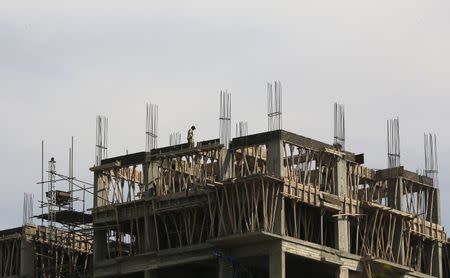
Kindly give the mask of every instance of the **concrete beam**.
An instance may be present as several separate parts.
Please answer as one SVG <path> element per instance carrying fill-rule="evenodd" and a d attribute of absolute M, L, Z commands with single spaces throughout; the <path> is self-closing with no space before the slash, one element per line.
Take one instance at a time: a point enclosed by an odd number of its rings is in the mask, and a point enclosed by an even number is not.
<path fill-rule="evenodd" d="M 350 270 L 362 273 L 364 269 L 361 263 L 361 256 L 360 256 L 345 252 L 341 252 L 333 248 L 328 247 L 302 240 L 289 237 L 283 237 L 283 251 L 286 253 L 306 258 L 312 260 L 326 263 L 344 267 Z"/>
<path fill-rule="evenodd" d="M 94 264 L 94 277 L 116 277 L 121 275 L 147 271 L 162 268 L 209 260 L 215 259 L 213 253 L 212 245 L 207 244 L 201 244 L 199 245 L 186 247 L 159 251 L 158 253 L 152 252 L 140 255 L 126 257 L 122 257 L 101 261 Z"/>

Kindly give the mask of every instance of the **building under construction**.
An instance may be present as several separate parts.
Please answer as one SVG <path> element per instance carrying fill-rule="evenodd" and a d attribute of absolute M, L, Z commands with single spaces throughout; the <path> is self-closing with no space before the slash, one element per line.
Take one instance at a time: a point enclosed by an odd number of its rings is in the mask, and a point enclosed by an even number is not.
<path fill-rule="evenodd" d="M 41 206 L 51 207 L 47 213 L 41 213 L 39 217 L 46 220 L 47 226 L 25 225 L 21 228 L 0 232 L 0 277 L 7 277 L 215 277 L 226 278 L 345 277 L 450 277 L 447 236 L 441 223 L 440 197 L 438 183 L 436 139 L 434 135 L 425 135 L 425 170 L 409 171 L 400 165 L 399 119 L 389 120 L 387 124 L 387 169 L 373 169 L 364 165 L 364 154 L 356 154 L 345 148 L 345 118 L 343 105 L 335 104 L 334 141 L 330 144 L 282 130 L 281 83 L 268 84 L 268 131 L 249 135 L 247 124 L 243 121 L 236 125 L 236 138 L 231 136 L 231 95 L 225 91 L 220 94 L 219 139 L 181 144 L 178 132 L 171 135 L 170 146 L 157 148 L 158 106 L 147 105 L 146 151 L 107 158 L 107 120 L 101 117 L 97 119 L 96 162 L 90 169 L 94 176 L 92 185 L 78 181 L 71 172 L 65 179 L 72 187 L 67 195 L 50 186 L 46 200 Z M 93 194 L 92 210 L 63 209 L 75 198 L 71 192 L 78 192 Z M 60 175 L 49 165 L 49 182 L 42 181 L 42 185 L 57 182 Z"/>
<path fill-rule="evenodd" d="M 87 211 L 86 194 L 93 191 L 93 185 L 79 180 L 73 176 L 73 137 L 69 153 L 69 175 L 64 175 L 56 170 L 56 160 L 52 157 L 48 162 L 48 168 L 44 171 L 44 142 L 42 142 L 42 170 L 41 181 L 37 184 L 41 185 L 41 198 L 39 202 L 40 214 L 33 215 L 33 195 L 24 193 L 23 222 L 22 227 L 0 231 L 0 277 L 22 277 L 26 278 L 37 277 L 43 278 L 64 277 L 92 277 L 93 232 L 92 227 L 92 215 Z M 40 221 L 40 225 L 33 224 L 35 217 Z M 44 178 L 46 172 L 48 178 Z"/>

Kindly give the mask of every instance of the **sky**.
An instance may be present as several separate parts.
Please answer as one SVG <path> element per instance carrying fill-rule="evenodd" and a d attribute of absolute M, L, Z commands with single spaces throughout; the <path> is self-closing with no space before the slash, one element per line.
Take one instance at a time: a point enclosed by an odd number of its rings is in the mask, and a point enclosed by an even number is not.
<path fill-rule="evenodd" d="M 55 157 L 57 170 L 67 174 L 70 137 L 74 136 L 74 169 L 76 178 L 92 182 L 93 176 L 88 169 L 94 164 L 95 115 L 106 115 L 109 119 L 109 135 L 108 152 L 110 157 L 145 150 L 145 105 L 148 101 L 159 105 L 159 131 L 158 146 L 168 146 L 170 132 L 181 132 L 183 141 L 188 127 L 195 124 L 197 140 L 217 138 L 219 133 L 219 90 L 226 90 L 232 94 L 232 122 L 247 121 L 250 134 L 267 131 L 266 83 L 279 79 L 283 86 L 283 128 L 308 137 L 331 143 L 333 135 L 333 102 L 338 101 L 346 105 L 346 149 L 356 153 L 365 153 L 366 166 L 378 169 L 387 168 L 386 120 L 398 116 L 400 120 L 401 152 L 402 165 L 413 171 L 424 167 L 423 132 L 432 132 L 438 135 L 442 221 L 446 227 L 450 226 L 450 131 L 448 127 L 450 96 L 450 2 L 446 0 L 421 1 L 409 0 L 389 1 L 385 0 L 241 1 L 73 1 L 6 1 L 0 5 L 0 170 L 0 230 L 21 225 L 23 192 L 30 192 L 40 199 L 41 157 L 41 141 L 44 140 L 44 159 Z"/>

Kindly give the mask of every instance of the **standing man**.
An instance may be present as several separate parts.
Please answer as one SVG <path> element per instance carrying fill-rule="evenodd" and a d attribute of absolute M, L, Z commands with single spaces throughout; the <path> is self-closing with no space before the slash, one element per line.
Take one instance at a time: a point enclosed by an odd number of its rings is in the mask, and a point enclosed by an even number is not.
<path fill-rule="evenodd" d="M 190 147 L 194 147 L 194 138 L 193 140 L 194 132 L 195 128 L 196 130 L 195 126 L 191 126 L 191 127 L 188 131 L 187 136 L 187 140 Z"/>

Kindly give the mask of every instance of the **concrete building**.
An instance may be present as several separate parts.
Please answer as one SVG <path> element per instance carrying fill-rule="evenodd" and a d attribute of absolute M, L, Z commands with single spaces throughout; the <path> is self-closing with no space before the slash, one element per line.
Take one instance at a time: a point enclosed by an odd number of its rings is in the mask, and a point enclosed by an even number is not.
<path fill-rule="evenodd" d="M 105 159 L 93 168 L 95 197 L 93 213 L 94 232 L 93 277 L 255 277 L 280 278 L 293 277 L 448 277 L 447 237 L 441 222 L 439 189 L 433 185 L 433 180 L 400 167 L 378 170 L 364 167 L 364 155 L 342 150 L 339 145 L 331 145 L 282 130 L 268 132 L 234 138 L 228 147 L 217 140 L 200 142 L 195 146 L 183 144 Z"/>

